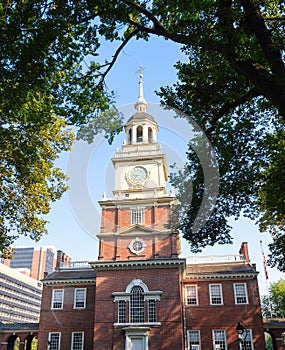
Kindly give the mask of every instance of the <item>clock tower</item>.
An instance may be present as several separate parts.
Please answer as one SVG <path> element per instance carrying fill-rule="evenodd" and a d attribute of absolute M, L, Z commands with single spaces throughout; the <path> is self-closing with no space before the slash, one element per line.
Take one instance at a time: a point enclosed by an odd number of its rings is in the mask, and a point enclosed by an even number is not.
<path fill-rule="evenodd" d="M 135 112 L 128 120 L 125 126 L 126 137 L 121 149 L 116 151 L 112 160 L 115 172 L 115 185 L 113 191 L 113 198 L 103 198 L 99 203 L 102 209 L 102 218 L 99 239 L 99 260 L 89 263 L 96 272 L 95 318 L 94 323 L 94 349 L 109 350 L 155 350 L 159 349 L 170 350 L 184 350 L 183 329 L 183 317 L 181 292 L 181 284 L 185 263 L 185 259 L 179 259 L 179 234 L 166 228 L 172 207 L 175 203 L 175 197 L 165 191 L 168 174 L 165 155 L 157 141 L 158 126 L 153 117 L 146 112 L 147 104 L 143 96 L 143 82 L 141 73 L 139 84 L 139 96 L 135 106 Z"/>
<path fill-rule="evenodd" d="M 143 82 L 141 73 L 139 84 L 139 96 L 135 106 L 135 112 L 128 120 L 125 126 L 126 137 L 121 150 L 117 149 L 112 160 L 115 171 L 115 186 L 112 199 L 103 198 L 99 203 L 102 209 L 102 218 L 101 231 L 99 235 L 100 245 L 99 260 L 123 260 L 165 258 L 177 257 L 179 253 L 179 239 L 177 233 L 172 233 L 166 228 L 171 208 L 175 202 L 175 196 L 166 193 L 166 185 L 168 174 L 165 155 L 157 141 L 158 126 L 153 117 L 146 112 L 147 104 L 143 96 Z"/>

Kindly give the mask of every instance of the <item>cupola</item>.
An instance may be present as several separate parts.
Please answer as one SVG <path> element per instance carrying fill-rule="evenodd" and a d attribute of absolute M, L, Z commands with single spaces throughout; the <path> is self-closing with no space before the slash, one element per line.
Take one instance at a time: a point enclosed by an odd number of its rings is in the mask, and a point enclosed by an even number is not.
<path fill-rule="evenodd" d="M 125 126 L 126 138 L 126 144 L 130 145 L 142 143 L 146 144 L 149 143 L 156 143 L 157 139 L 158 126 L 154 119 L 150 114 L 146 113 L 148 106 L 143 94 L 143 79 L 142 68 L 140 68 L 139 83 L 139 95 L 137 100 L 134 105 L 136 111 L 134 115 L 128 120 Z"/>

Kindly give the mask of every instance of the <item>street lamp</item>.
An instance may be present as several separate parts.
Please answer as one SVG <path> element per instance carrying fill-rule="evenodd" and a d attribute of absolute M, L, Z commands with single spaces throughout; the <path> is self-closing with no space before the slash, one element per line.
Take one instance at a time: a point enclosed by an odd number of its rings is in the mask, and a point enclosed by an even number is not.
<path fill-rule="evenodd" d="M 239 350 L 242 350 L 242 343 L 245 339 L 247 335 L 247 331 L 243 325 L 242 326 L 241 322 L 238 322 L 236 329 L 236 330 L 238 334 L 238 338 Z"/>

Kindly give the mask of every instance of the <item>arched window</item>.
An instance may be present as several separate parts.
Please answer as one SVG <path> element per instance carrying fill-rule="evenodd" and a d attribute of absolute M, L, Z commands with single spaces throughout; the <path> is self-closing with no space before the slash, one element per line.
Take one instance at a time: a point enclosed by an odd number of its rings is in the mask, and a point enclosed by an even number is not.
<path fill-rule="evenodd" d="M 128 138 L 128 144 L 132 144 L 132 129 L 129 129 Z"/>
<path fill-rule="evenodd" d="M 147 285 L 143 283 L 140 279 L 134 279 L 127 287 L 125 291 L 121 292 L 113 292 L 114 301 L 118 303 L 117 314 L 117 318 L 115 322 L 117 322 L 120 324 L 126 324 L 143 323 L 147 324 L 152 323 L 159 323 L 159 320 L 157 320 L 157 303 L 160 299 L 161 291 L 149 291 Z"/>
<path fill-rule="evenodd" d="M 13 335 L 9 337 L 8 341 L 7 350 L 19 350 L 20 344 L 20 339 L 17 335 Z"/>
<path fill-rule="evenodd" d="M 151 143 L 153 142 L 153 133 L 152 128 L 149 127 L 148 130 L 148 142 Z"/>
<path fill-rule="evenodd" d="M 144 322 L 144 302 L 143 289 L 139 286 L 134 286 L 131 291 L 130 300 L 130 322 L 133 323 L 140 323 Z"/>
<path fill-rule="evenodd" d="M 143 142 L 143 130 L 142 126 L 138 126 L 137 129 L 137 142 Z"/>

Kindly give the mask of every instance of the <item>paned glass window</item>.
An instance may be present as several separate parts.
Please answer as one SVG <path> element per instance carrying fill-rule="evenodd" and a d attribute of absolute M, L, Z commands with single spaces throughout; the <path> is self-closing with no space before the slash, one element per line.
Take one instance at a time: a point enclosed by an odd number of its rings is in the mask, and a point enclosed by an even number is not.
<path fill-rule="evenodd" d="M 189 305 L 197 305 L 198 303 L 197 286 L 198 285 L 187 285 L 186 288 L 186 304 Z"/>
<path fill-rule="evenodd" d="M 148 303 L 148 321 L 151 322 L 156 322 L 156 301 L 154 300 L 149 300 Z"/>
<path fill-rule="evenodd" d="M 246 329 L 245 331 L 244 329 L 245 335 L 244 340 L 241 341 L 240 346 L 240 350 L 253 350 L 253 344 L 252 333 L 251 329 Z"/>
<path fill-rule="evenodd" d="M 60 343 L 61 333 L 59 332 L 51 332 L 50 334 L 49 332 L 48 343 L 48 349 L 51 350 L 60 350 Z"/>
<path fill-rule="evenodd" d="M 130 300 L 130 322 L 133 323 L 140 323 L 144 322 L 144 304 L 143 289 L 139 286 L 134 286 L 131 291 Z"/>
<path fill-rule="evenodd" d="M 86 306 L 86 288 L 76 288 L 74 291 L 74 308 L 85 308 Z"/>
<path fill-rule="evenodd" d="M 72 341 L 71 350 L 83 350 L 84 344 L 84 332 L 72 332 Z"/>
<path fill-rule="evenodd" d="M 54 309 L 62 309 L 63 307 L 63 302 L 64 290 L 62 289 L 53 289 L 52 294 L 52 303 L 51 308 Z"/>
<path fill-rule="evenodd" d="M 126 304 L 125 300 L 119 300 L 118 303 L 118 323 L 125 323 L 126 321 Z"/>
<path fill-rule="evenodd" d="M 227 349 L 226 338 L 226 332 L 223 330 L 214 330 L 213 333 L 213 342 L 214 350 L 225 350 Z"/>
<path fill-rule="evenodd" d="M 248 300 L 247 293 L 246 283 L 236 283 L 235 282 L 234 287 L 235 303 L 238 304 L 248 304 Z"/>
<path fill-rule="evenodd" d="M 137 224 L 144 224 L 144 210 L 142 209 L 132 209 L 131 212 L 131 223 L 132 225 Z"/>
<path fill-rule="evenodd" d="M 210 299 L 210 304 L 213 305 L 219 305 L 223 304 L 222 293 L 222 288 L 221 284 L 211 284 L 209 285 Z"/>
<path fill-rule="evenodd" d="M 200 340 L 200 331 L 198 330 L 189 330 L 188 333 L 188 338 L 189 350 L 199 350 L 201 349 Z"/>

